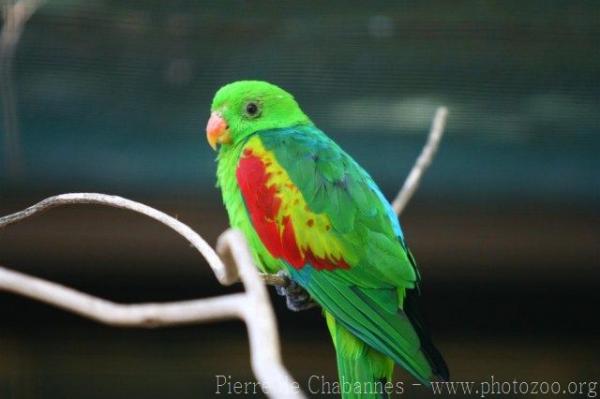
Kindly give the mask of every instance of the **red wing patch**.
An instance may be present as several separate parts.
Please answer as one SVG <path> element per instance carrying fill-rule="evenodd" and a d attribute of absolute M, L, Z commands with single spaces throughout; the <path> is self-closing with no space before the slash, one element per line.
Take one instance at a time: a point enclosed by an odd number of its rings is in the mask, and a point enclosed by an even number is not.
<path fill-rule="evenodd" d="M 294 268 L 299 269 L 308 263 L 318 270 L 330 270 L 350 267 L 341 255 L 337 256 L 329 252 L 323 257 L 315 255 L 309 244 L 304 245 L 304 250 L 299 244 L 295 229 L 294 221 L 289 211 L 292 206 L 301 207 L 307 220 L 300 228 L 313 228 L 316 219 L 320 215 L 311 215 L 305 204 L 300 204 L 298 198 L 285 202 L 286 194 L 301 195 L 291 181 L 285 172 L 276 162 L 273 157 L 260 146 L 255 152 L 252 148 L 246 148 L 243 152 L 236 171 L 236 177 L 253 225 L 262 242 L 273 257 L 285 260 Z M 329 231 L 330 225 L 326 224 L 323 229 Z M 340 252 L 338 244 L 335 249 Z"/>

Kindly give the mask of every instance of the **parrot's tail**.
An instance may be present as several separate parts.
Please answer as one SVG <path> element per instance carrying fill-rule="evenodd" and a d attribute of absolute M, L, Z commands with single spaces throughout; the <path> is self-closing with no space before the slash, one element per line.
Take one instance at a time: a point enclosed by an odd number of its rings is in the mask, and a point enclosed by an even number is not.
<path fill-rule="evenodd" d="M 390 394 L 397 393 L 396 388 L 391 382 L 394 366 L 394 362 L 388 357 L 373 349 L 358 339 L 340 324 L 336 322 L 331 314 L 325 312 L 327 323 L 336 351 L 339 380 L 339 390 L 343 399 L 388 399 Z"/>

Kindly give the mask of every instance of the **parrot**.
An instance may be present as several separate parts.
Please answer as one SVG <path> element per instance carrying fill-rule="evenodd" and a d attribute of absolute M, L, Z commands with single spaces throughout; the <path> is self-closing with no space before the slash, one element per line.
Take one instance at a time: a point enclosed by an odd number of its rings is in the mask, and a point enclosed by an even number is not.
<path fill-rule="evenodd" d="M 415 260 L 408 248 L 397 216 L 374 180 L 355 160 L 314 124 L 302 110 L 292 94 L 271 83 L 255 80 L 244 80 L 230 83 L 220 88 L 214 96 L 206 129 L 207 141 L 216 153 L 216 178 L 231 227 L 241 230 L 246 239 L 257 267 L 263 273 L 283 274 L 289 278 L 291 299 L 287 306 L 297 311 L 314 303 L 321 307 L 335 350 L 339 381 L 354 384 L 385 384 L 391 382 L 395 364 L 407 370 L 420 383 L 430 387 L 431 381 L 448 381 L 449 370 L 441 354 L 435 347 L 418 309 L 420 276 Z M 341 395 L 345 398 L 387 397 L 385 393 L 371 393 L 353 389 Z"/>

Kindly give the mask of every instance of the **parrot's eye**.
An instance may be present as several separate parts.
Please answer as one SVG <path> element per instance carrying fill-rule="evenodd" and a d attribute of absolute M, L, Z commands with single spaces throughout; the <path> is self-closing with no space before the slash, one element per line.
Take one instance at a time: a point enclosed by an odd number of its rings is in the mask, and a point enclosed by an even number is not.
<path fill-rule="evenodd" d="M 248 102 L 245 106 L 245 111 L 246 115 L 250 118 L 255 118 L 259 116 L 260 114 L 260 107 L 258 103 L 256 102 Z"/>

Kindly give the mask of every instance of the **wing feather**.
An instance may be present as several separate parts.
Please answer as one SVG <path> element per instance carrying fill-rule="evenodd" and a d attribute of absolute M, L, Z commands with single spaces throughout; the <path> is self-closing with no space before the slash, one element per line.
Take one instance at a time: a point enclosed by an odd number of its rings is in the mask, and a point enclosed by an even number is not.
<path fill-rule="evenodd" d="M 313 126 L 304 126 L 296 128 L 260 131 L 248 140 L 244 154 L 248 151 L 264 163 L 263 178 L 254 180 L 265 183 L 263 188 L 253 187 L 251 172 L 238 165 L 237 177 L 248 211 L 260 238 L 273 257 L 280 259 L 292 278 L 308 290 L 312 297 L 340 323 L 370 346 L 402 365 L 423 382 L 439 376 L 447 376 L 447 370 L 443 360 L 422 331 L 421 323 L 414 324 L 402 308 L 406 291 L 418 287 L 419 276 L 413 259 L 406 247 L 399 223 L 389 204 L 371 177 L 348 155 L 324 134 Z M 270 212 L 277 208 L 272 217 L 259 214 L 264 203 Z M 262 223 L 276 226 L 270 229 L 258 228 Z M 265 193 L 271 193 L 274 198 L 263 198 Z"/>

